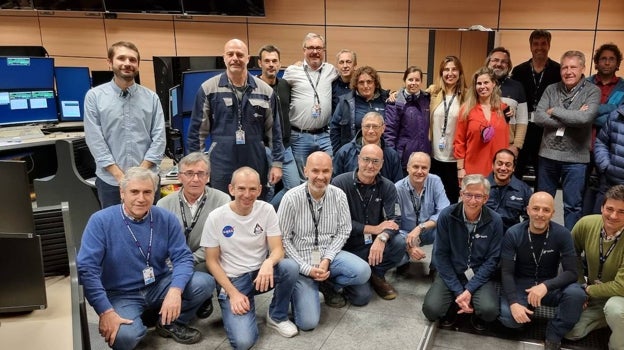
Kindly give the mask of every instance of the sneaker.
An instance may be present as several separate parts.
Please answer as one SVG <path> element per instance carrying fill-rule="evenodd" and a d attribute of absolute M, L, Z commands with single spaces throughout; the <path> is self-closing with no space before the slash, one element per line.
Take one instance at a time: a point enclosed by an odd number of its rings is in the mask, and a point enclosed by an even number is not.
<path fill-rule="evenodd" d="M 371 285 L 377 294 L 382 298 L 386 300 L 392 300 L 396 298 L 398 294 L 391 284 L 386 281 L 384 277 L 377 276 L 373 273 L 370 278 Z"/>
<path fill-rule="evenodd" d="M 561 348 L 561 343 L 559 342 L 555 342 L 547 340 L 545 340 L 544 349 L 547 350 L 560 350 Z"/>
<path fill-rule="evenodd" d="M 346 306 L 347 302 L 344 296 L 340 293 L 335 291 L 333 287 L 329 283 L 325 282 L 319 282 L 319 291 L 323 294 L 326 305 L 333 308 L 341 308 Z"/>
<path fill-rule="evenodd" d="M 156 330 L 159 335 L 165 338 L 173 338 L 177 342 L 183 344 L 192 344 L 196 343 L 200 341 L 202 337 L 201 332 L 198 330 L 185 325 L 174 322 L 169 325 L 163 325 L 159 322 L 156 326 Z"/>
<path fill-rule="evenodd" d="M 471 317 L 471 324 L 476 331 L 481 332 L 486 330 L 486 323 L 478 317 L 477 316 L 473 314 Z"/>
<path fill-rule="evenodd" d="M 274 321 L 270 316 L 269 310 L 267 313 L 266 319 L 267 323 L 267 326 L 276 330 L 281 336 L 288 338 L 293 337 L 298 334 L 298 330 L 295 324 L 288 319 L 284 321 L 278 322 Z"/>
<path fill-rule="evenodd" d="M 196 312 L 196 316 L 200 319 L 205 319 L 207 318 L 213 313 L 214 309 L 212 299 L 212 297 L 211 297 L 205 301 L 198 309 Z"/>

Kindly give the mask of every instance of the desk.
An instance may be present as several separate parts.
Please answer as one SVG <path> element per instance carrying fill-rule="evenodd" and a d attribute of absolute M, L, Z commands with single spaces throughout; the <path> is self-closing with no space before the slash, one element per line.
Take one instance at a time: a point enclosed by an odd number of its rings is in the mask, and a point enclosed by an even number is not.
<path fill-rule="evenodd" d="M 71 140 L 79 138 L 84 137 L 84 132 L 54 132 L 49 134 L 42 137 L 28 139 L 24 139 L 18 142 L 13 141 L 9 142 L 0 142 L 0 152 L 4 151 L 13 150 L 19 150 L 27 148 L 50 145 L 52 145 L 58 140 L 67 139 Z"/>
<path fill-rule="evenodd" d="M 73 345 L 70 277 L 57 276 L 46 279 L 47 308 L 43 310 L 36 310 L 28 314 L 8 317 L 0 314 L 0 349 L 41 350 L 41 349 L 62 350 L 72 349 Z"/>

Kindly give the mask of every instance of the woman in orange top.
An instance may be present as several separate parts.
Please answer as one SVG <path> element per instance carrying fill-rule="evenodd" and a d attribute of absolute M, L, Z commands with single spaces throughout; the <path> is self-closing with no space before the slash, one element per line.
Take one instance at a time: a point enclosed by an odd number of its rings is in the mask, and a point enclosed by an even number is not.
<path fill-rule="evenodd" d="M 453 145 L 454 149 L 454 155 L 457 160 L 457 175 L 460 182 L 466 174 L 481 174 L 487 177 L 492 170 L 492 158 L 498 150 L 509 147 L 509 127 L 503 112 L 507 106 L 501 102 L 501 93 L 496 79 L 492 70 L 486 67 L 482 67 L 474 75 L 465 102 L 461 107 L 456 129 Z"/>

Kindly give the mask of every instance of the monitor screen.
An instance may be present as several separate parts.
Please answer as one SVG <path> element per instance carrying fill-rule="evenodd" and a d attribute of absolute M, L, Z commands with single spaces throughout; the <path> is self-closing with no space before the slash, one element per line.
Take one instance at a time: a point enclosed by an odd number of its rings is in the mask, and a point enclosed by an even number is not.
<path fill-rule="evenodd" d="M 192 14 L 230 16 L 265 16 L 264 0 L 230 0 L 226 1 L 220 0 L 182 0 L 185 13 Z"/>
<path fill-rule="evenodd" d="M 58 100 L 58 105 L 60 112 L 60 121 L 79 121 L 83 120 L 84 102 L 84 98 L 87 92 L 90 88 L 90 81 L 89 68 L 85 67 L 55 67 L 54 71 L 55 73 L 56 85 Z"/>
<path fill-rule="evenodd" d="M 170 120 L 181 113 L 180 108 L 182 100 L 182 90 L 180 85 L 177 85 L 169 89 L 169 112 Z"/>
<path fill-rule="evenodd" d="M 0 90 L 17 90 L 22 89 L 26 90 L 33 89 L 54 89 L 54 59 L 46 57 L 0 57 Z"/>
<path fill-rule="evenodd" d="M 40 236 L 30 233 L 0 233 L 0 266 L 4 267 L 0 269 L 0 313 L 8 313 L 25 312 L 47 308 L 47 301 L 43 266 L 43 262 Z"/>
<path fill-rule="evenodd" d="M 10 186 L 5 186 L 3 193 L 3 198 L 0 202 L 0 212 L 3 218 L 0 221 L 0 232 L 4 232 L 27 233 L 34 232 L 34 222 L 32 204 L 30 194 L 30 190 L 29 179 L 27 173 L 27 164 L 23 161 L 2 160 L 0 163 L 0 179 L 1 183 L 10 184 Z"/>
<path fill-rule="evenodd" d="M 33 0 L 33 5 L 35 9 L 39 10 L 78 11 L 95 11 L 100 12 L 104 11 L 103 4 L 102 0 Z"/>
<path fill-rule="evenodd" d="M 58 115 L 55 95 L 53 89 L 34 89 L 26 90 L 0 89 L 0 125 L 8 125 L 34 123 L 37 122 L 43 123 L 58 122 Z"/>
<path fill-rule="evenodd" d="M 104 0 L 106 11 L 111 12 L 121 12 L 144 13 L 182 13 L 182 8 L 180 0 L 134 0 L 130 1 L 126 0 Z M 199 2 L 204 0 L 195 0 Z"/>
<path fill-rule="evenodd" d="M 196 95 L 202 83 L 212 77 L 224 72 L 223 70 L 205 70 L 203 71 L 187 71 L 182 73 L 182 113 L 188 113 L 192 112 L 193 107 L 195 100 Z"/>

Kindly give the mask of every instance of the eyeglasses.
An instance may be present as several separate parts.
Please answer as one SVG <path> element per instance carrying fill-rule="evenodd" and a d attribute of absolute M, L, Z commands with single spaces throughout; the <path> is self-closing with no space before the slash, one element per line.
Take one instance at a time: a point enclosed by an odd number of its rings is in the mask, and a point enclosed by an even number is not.
<path fill-rule="evenodd" d="M 310 51 L 314 51 L 321 52 L 325 50 L 325 48 L 323 47 L 314 47 L 310 46 L 312 47 L 305 47 L 306 50 Z"/>
<path fill-rule="evenodd" d="M 383 160 L 381 159 L 372 158 L 366 157 L 360 157 L 359 159 L 366 164 L 372 163 L 373 165 L 377 166 L 381 164 Z"/>
<path fill-rule="evenodd" d="M 505 59 L 493 58 L 489 60 L 491 61 L 489 62 L 496 63 L 504 64 L 508 65 L 509 63 L 509 61 Z"/>
<path fill-rule="evenodd" d="M 182 172 L 181 174 L 190 179 L 195 178 L 193 177 L 198 176 L 198 178 L 203 178 L 207 177 L 207 172 L 203 171 L 194 172 L 192 171 L 184 171 L 186 172 Z"/>
<path fill-rule="evenodd" d="M 371 129 L 376 131 L 380 129 L 383 125 L 368 124 L 366 125 L 362 125 L 362 129 L 365 130 Z"/>
<path fill-rule="evenodd" d="M 480 194 L 463 193 L 461 194 L 464 199 L 469 200 L 474 199 L 478 201 L 482 200 L 485 196 L 486 195 Z"/>

